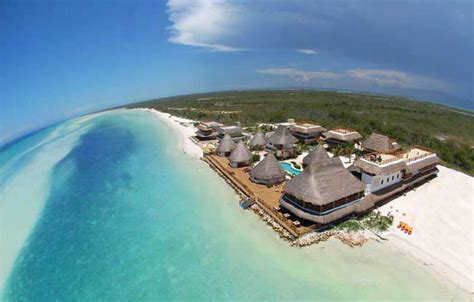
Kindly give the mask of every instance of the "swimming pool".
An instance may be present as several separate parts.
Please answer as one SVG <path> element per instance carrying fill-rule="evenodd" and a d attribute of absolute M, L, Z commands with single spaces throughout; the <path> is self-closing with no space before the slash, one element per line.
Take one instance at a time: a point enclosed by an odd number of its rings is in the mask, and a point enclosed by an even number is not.
<path fill-rule="evenodd" d="M 297 175 L 301 173 L 303 171 L 294 168 L 292 164 L 287 162 L 280 162 L 280 166 L 288 173 L 292 175 Z"/>

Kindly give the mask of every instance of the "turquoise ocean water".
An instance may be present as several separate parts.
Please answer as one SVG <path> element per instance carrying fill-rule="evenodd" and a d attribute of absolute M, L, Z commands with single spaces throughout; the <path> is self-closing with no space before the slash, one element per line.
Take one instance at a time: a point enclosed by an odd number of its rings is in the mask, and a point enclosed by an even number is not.
<path fill-rule="evenodd" d="M 235 195 L 220 178 L 201 161 L 187 158 L 181 151 L 176 134 L 149 112 L 120 110 L 74 119 L 43 130 L 0 150 L 0 294 L 5 301 L 106 301 L 207 300 L 329 300 L 402 300 L 461 300 L 468 296 L 436 278 L 428 268 L 419 265 L 384 245 L 372 242 L 361 248 L 351 249 L 334 240 L 304 249 L 293 248 L 279 238 L 251 212 L 242 210 Z"/>

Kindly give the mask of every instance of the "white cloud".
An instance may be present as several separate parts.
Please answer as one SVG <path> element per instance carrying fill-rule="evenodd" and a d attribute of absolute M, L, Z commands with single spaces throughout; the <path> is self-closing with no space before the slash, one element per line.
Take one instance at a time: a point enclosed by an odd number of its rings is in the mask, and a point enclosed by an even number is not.
<path fill-rule="evenodd" d="M 391 70 L 367 69 L 353 69 L 346 72 L 349 77 L 351 77 L 371 82 L 381 86 L 391 86 L 410 87 L 413 83 L 413 79 L 403 72 Z"/>
<path fill-rule="evenodd" d="M 296 81 L 305 83 L 315 79 L 323 80 L 358 81 L 368 85 L 374 85 L 384 87 L 397 87 L 419 89 L 430 89 L 435 88 L 447 90 L 449 88 L 442 82 L 436 79 L 418 76 L 395 70 L 379 69 L 353 69 L 342 72 L 312 71 L 290 68 L 270 68 L 268 69 L 261 69 L 257 70 L 257 73 L 281 76 L 286 76 Z"/>
<path fill-rule="evenodd" d="M 270 68 L 268 69 L 263 69 L 257 70 L 258 73 L 274 75 L 287 76 L 297 81 L 303 82 L 307 82 L 311 80 L 316 78 L 323 79 L 335 79 L 340 76 L 336 73 L 321 71 L 309 71 L 301 70 L 293 68 Z"/>
<path fill-rule="evenodd" d="M 172 23 L 169 29 L 171 33 L 169 41 L 173 43 L 191 46 L 206 48 L 212 51 L 227 52 L 239 51 L 244 49 L 218 43 L 216 42 L 222 37 L 232 34 L 232 29 L 235 25 L 233 16 L 235 16 L 239 8 L 223 0 L 171 0 L 167 2 L 169 19 Z"/>
<path fill-rule="evenodd" d="M 386 86 L 395 87 L 434 89 L 457 94 L 472 95 L 472 67 L 466 63 L 472 56 L 472 35 L 465 29 L 469 27 L 469 18 L 458 18 L 459 11 L 469 11 L 470 5 L 461 3 L 455 5 L 435 4 L 426 12 L 424 3 L 405 0 L 399 1 L 391 7 L 391 15 L 384 14 L 387 5 L 374 5 L 370 3 L 349 1 L 322 1 L 254 0 L 250 1 L 232 0 L 168 0 L 167 5 L 170 24 L 169 28 L 169 41 L 176 44 L 192 46 L 215 52 L 232 52 L 251 49 L 257 51 L 255 56 L 276 55 L 278 51 L 291 51 L 308 55 L 326 54 L 328 59 L 347 69 L 351 66 L 375 66 L 380 69 L 355 69 L 337 73 L 338 78 L 380 87 Z M 323 71 L 301 71 L 296 73 L 293 69 L 291 77 L 304 81 L 319 78 L 320 73 L 327 74 Z M 420 20 L 419 10 L 425 12 Z M 402 15 L 404 22 L 398 22 Z M 431 22 L 439 19 L 443 22 Z M 432 24 L 443 24 L 436 27 Z M 444 83 L 437 79 L 443 79 Z"/>
<path fill-rule="evenodd" d="M 296 49 L 298 52 L 309 55 L 317 55 L 320 53 L 316 50 L 310 49 Z"/>

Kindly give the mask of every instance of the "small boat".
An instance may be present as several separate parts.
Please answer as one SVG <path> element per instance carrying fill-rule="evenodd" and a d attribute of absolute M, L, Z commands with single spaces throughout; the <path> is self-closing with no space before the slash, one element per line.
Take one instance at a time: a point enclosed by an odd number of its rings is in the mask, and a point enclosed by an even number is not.
<path fill-rule="evenodd" d="M 248 197 L 246 198 L 242 198 L 240 201 L 240 205 L 243 209 L 247 209 L 254 204 L 255 204 L 255 201 L 252 199 Z"/>

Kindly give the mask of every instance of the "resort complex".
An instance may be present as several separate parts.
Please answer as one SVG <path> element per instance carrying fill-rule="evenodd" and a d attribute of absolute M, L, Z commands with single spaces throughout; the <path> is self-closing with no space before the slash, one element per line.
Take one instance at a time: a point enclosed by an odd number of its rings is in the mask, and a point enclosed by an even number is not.
<path fill-rule="evenodd" d="M 204 159 L 233 187 L 242 195 L 242 207 L 248 207 L 255 204 L 267 215 L 280 225 L 287 235 L 296 238 L 309 232 L 328 229 L 342 221 L 365 214 L 429 179 L 436 176 L 439 159 L 433 151 L 417 146 L 402 146 L 390 138 L 378 133 L 373 133 L 364 140 L 362 136 L 357 130 L 339 127 L 329 130 L 320 125 L 304 123 L 300 124 L 290 121 L 274 124 L 261 124 L 253 128 L 242 128 L 236 125 L 226 126 L 216 122 L 198 122 L 194 141 L 205 151 Z M 332 150 L 350 145 L 355 153 L 342 156 L 335 156 Z"/>

